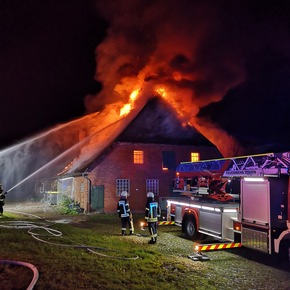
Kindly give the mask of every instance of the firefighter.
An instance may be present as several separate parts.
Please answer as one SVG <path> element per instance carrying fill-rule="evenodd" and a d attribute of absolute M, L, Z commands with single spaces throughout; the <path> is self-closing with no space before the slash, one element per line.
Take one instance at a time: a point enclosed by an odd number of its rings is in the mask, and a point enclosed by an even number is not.
<path fill-rule="evenodd" d="M 4 192 L 3 187 L 2 189 L 2 184 L 0 184 L 0 218 L 2 218 L 3 214 L 3 207 L 5 203 L 5 198 L 6 198 L 5 196 L 7 192 Z"/>
<path fill-rule="evenodd" d="M 157 241 L 157 233 L 158 219 L 160 216 L 160 211 L 161 213 L 160 207 L 157 201 L 154 201 L 154 193 L 152 192 L 148 192 L 147 197 L 147 199 L 145 211 L 145 220 L 147 221 L 148 225 L 149 232 L 151 239 L 148 243 L 151 244 L 155 244 Z"/>
<path fill-rule="evenodd" d="M 121 225 L 122 229 L 121 232 L 122 236 L 125 236 L 127 227 L 129 227 L 130 233 L 130 235 L 134 235 L 133 219 L 129 204 L 127 198 L 128 194 L 127 191 L 123 191 L 121 194 L 120 199 L 117 204 L 117 210 L 118 214 L 121 219 Z"/>

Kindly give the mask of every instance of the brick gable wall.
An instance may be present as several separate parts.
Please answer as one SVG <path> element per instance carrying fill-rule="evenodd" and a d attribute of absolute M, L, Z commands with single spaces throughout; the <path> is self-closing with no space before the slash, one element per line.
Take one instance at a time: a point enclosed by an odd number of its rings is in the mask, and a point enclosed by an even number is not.
<path fill-rule="evenodd" d="M 174 151 L 176 155 L 176 166 L 181 162 L 190 161 L 190 152 L 199 152 L 202 159 L 207 159 L 219 157 L 219 152 L 215 149 L 203 147 L 172 145 L 149 144 L 133 143 L 117 143 L 89 175 L 92 185 L 104 185 L 104 212 L 116 212 L 116 205 L 119 198 L 116 195 L 116 179 L 130 179 L 130 195 L 128 199 L 133 212 L 142 212 L 145 210 L 146 196 L 146 179 L 159 179 L 159 197 L 169 197 L 173 179 L 175 178 L 175 170 L 170 170 L 166 171 L 162 170 L 162 153 L 165 151 Z M 144 164 L 133 164 L 133 150 L 140 150 L 144 152 Z"/>

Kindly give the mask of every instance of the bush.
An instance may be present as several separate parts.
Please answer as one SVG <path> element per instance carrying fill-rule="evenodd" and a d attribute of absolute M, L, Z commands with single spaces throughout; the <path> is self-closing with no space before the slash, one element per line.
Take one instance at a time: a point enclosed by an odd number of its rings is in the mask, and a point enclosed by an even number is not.
<path fill-rule="evenodd" d="M 58 206 L 58 211 L 63 214 L 69 214 L 76 215 L 82 212 L 82 209 L 80 208 L 80 204 L 74 201 L 73 199 L 66 196 L 63 196 Z"/>

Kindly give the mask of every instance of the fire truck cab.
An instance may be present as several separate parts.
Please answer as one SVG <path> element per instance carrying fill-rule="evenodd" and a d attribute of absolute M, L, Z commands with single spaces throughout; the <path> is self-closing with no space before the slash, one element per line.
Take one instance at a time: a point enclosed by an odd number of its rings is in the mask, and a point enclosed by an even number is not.
<path fill-rule="evenodd" d="M 188 238 L 195 240 L 200 238 L 200 234 L 204 234 L 228 241 L 239 242 L 244 246 L 270 254 L 281 253 L 290 256 L 290 213 L 289 182 L 290 152 L 283 153 L 273 153 L 193 162 L 183 162 L 176 168 L 176 177 L 174 185 L 173 196 L 167 200 L 167 219 L 175 221 L 175 224 L 180 226 Z"/>

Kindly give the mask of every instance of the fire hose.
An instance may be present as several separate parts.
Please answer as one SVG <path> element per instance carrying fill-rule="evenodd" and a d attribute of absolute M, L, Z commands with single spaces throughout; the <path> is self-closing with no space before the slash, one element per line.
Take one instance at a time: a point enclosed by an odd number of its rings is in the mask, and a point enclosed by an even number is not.
<path fill-rule="evenodd" d="M 47 241 L 41 238 L 43 235 L 35 232 L 36 229 L 45 231 L 51 235 L 61 237 L 62 233 L 59 231 L 51 228 L 46 224 L 48 223 L 52 224 L 54 222 L 46 221 L 42 218 L 38 216 L 20 212 L 12 210 L 14 212 L 35 217 L 44 221 L 44 223 L 38 224 L 32 222 L 24 221 L 15 221 L 3 223 L 3 221 L 0 225 L 0 227 L 13 228 L 21 229 L 28 228 L 28 233 L 35 239 L 41 242 L 53 245 L 77 248 L 81 248 L 86 249 L 90 252 L 101 256 L 119 259 L 130 260 L 135 260 L 140 257 L 137 255 L 133 255 L 129 257 L 121 257 L 119 254 L 123 251 L 115 250 L 109 250 L 106 248 L 92 246 L 86 245 L 76 245 L 60 243 L 56 243 Z M 116 255 L 108 255 L 97 252 L 96 250 L 103 251 L 110 251 L 116 253 Z"/>
<path fill-rule="evenodd" d="M 51 242 L 44 239 L 40 237 L 45 235 L 37 233 L 36 234 L 35 230 L 43 230 L 55 237 L 62 237 L 62 233 L 59 231 L 46 226 L 41 226 L 31 222 L 21 221 L 1 223 L 0 227 L 11 228 L 21 229 L 28 228 L 28 233 L 35 239 L 41 242 L 52 245 L 56 246 L 69 247 L 81 249 L 85 249 L 94 254 L 105 257 L 126 260 L 136 260 L 140 257 L 137 255 L 130 255 L 129 257 L 125 257 L 121 256 L 123 252 L 118 250 L 113 250 L 101 247 L 85 245 L 70 244 Z M 106 252 L 111 252 L 115 254 L 110 255 L 101 253 L 101 251 Z M 71 240 L 67 239 L 68 241 L 72 242 Z M 130 253 L 126 253 L 127 255 Z"/>
<path fill-rule="evenodd" d="M 28 287 L 27 286 L 27 290 L 32 290 L 37 282 L 39 277 L 39 273 L 37 269 L 34 265 L 31 264 L 26 262 L 16 261 L 4 260 L 0 260 L 0 263 L 3 264 L 9 264 L 13 265 L 22 266 L 26 267 L 32 270 L 33 274 L 33 277 Z"/>
<path fill-rule="evenodd" d="M 60 231 L 49 228 L 43 227 L 36 227 L 38 228 L 32 227 L 34 228 L 29 229 L 28 232 L 33 238 L 41 242 L 48 244 L 57 246 L 70 247 L 78 249 L 85 249 L 92 253 L 93 253 L 100 256 L 118 259 L 127 260 L 135 260 L 139 258 L 139 256 L 137 255 L 133 255 L 130 257 L 122 257 L 119 255 L 123 252 L 122 251 L 116 250 L 110 250 L 106 248 L 93 246 L 85 245 L 78 245 L 70 244 L 58 243 L 47 241 L 39 237 L 44 235 L 42 235 L 34 232 L 35 229 L 41 229 L 46 231 L 50 234 L 54 236 L 60 237 L 63 235 Z M 100 251 L 105 251 L 109 252 L 109 251 L 114 253 L 117 255 L 110 255 L 101 253 Z M 72 240 L 67 240 L 70 241 Z"/>
<path fill-rule="evenodd" d="M 62 233 L 60 231 L 50 228 L 46 226 L 40 226 L 35 224 L 35 223 L 23 221 L 10 222 L 0 223 L 0 227 L 21 229 L 28 228 L 28 232 L 32 237 L 38 241 L 48 244 L 57 246 L 70 247 L 77 249 L 85 249 L 91 253 L 95 254 L 99 256 L 118 259 L 127 260 L 135 260 L 140 257 L 137 255 L 133 255 L 130 257 L 125 257 L 121 256 L 122 251 L 114 250 L 110 250 L 106 248 L 84 245 L 78 245 L 59 243 L 50 242 L 40 238 L 41 234 L 35 233 L 36 229 L 44 230 L 51 235 L 58 237 L 62 237 Z M 24 266 L 30 268 L 33 272 L 33 278 L 28 287 L 27 290 L 32 290 L 37 282 L 39 277 L 39 273 L 36 267 L 29 263 L 18 261 L 0 260 L 0 263 L 6 264 L 10 264 Z M 105 251 L 109 252 L 114 253 L 114 255 L 104 254 L 100 252 Z"/>

